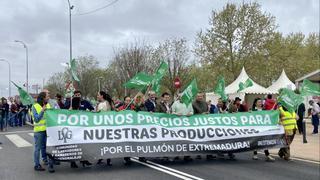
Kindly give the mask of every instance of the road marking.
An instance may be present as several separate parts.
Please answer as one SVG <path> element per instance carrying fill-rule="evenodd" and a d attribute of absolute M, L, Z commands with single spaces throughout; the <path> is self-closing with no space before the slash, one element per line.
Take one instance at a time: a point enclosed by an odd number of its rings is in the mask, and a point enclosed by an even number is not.
<path fill-rule="evenodd" d="M 34 135 L 34 133 L 28 133 L 29 135 L 33 137 Z"/>
<path fill-rule="evenodd" d="M 319 166 L 320 162 L 318 161 L 310 160 L 298 158 L 296 157 L 289 157 L 293 160 L 295 160 L 309 163 L 318 164 Z M 275 154 L 271 154 L 272 157 L 279 157 Z M 263 154 L 265 153 L 259 152 L 257 153 L 262 154 Z"/>
<path fill-rule="evenodd" d="M 131 158 L 131 160 L 137 163 L 144 165 L 153 169 L 158 170 L 167 174 L 177 177 L 181 179 L 187 180 L 191 180 L 193 179 L 177 174 L 173 172 L 168 171 L 164 169 L 158 168 L 160 167 L 155 166 L 142 162 L 140 162 L 140 161 L 133 158 Z"/>
<path fill-rule="evenodd" d="M 27 141 L 22 138 L 18 135 L 17 134 L 14 134 L 10 135 L 5 135 L 11 142 L 15 144 L 18 148 L 23 147 L 29 147 L 33 145 L 31 144 Z"/>
<path fill-rule="evenodd" d="M 2 149 L 1 145 L 0 148 L 1 149 Z"/>
<path fill-rule="evenodd" d="M 24 131 L 20 131 L 6 132 L 0 133 L 0 135 L 14 134 L 27 133 L 33 132 L 33 130 L 26 130 Z"/>
<path fill-rule="evenodd" d="M 138 160 L 139 159 L 135 157 L 130 159 L 133 161 L 149 167 L 160 171 L 171 175 L 182 179 L 191 180 L 205 180 L 203 179 L 198 177 L 182 172 L 175 169 L 170 168 L 153 162 L 148 160 L 147 162 L 142 162 Z"/>
<path fill-rule="evenodd" d="M 167 170 L 178 173 L 187 177 L 189 177 L 196 180 L 204 180 L 204 179 L 188 174 L 174 169 L 158 164 L 151 161 L 146 161 L 151 164 Z"/>

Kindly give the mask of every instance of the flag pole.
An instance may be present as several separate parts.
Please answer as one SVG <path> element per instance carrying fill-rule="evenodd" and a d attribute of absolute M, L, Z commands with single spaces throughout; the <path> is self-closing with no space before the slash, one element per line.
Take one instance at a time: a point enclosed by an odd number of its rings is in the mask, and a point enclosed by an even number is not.
<path fill-rule="evenodd" d="M 126 107 L 126 108 L 119 111 L 123 111 L 127 109 L 127 107 L 131 106 L 131 105 L 134 100 L 135 98 L 136 100 L 136 98 L 141 91 L 139 91 L 130 102 Z"/>
<path fill-rule="evenodd" d="M 138 95 L 141 91 L 138 91 L 138 92 L 130 102 L 125 109 L 121 110 L 121 111 L 126 110 L 126 108 L 130 106 L 137 97 Z M 152 86 L 148 85 L 147 90 L 145 94 L 144 95 L 144 99 L 146 97 L 146 93 L 151 89 L 149 88 Z"/>

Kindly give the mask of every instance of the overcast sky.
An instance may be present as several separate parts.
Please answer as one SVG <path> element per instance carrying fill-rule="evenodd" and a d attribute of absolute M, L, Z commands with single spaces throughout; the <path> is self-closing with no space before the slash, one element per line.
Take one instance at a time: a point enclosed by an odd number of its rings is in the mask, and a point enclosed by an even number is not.
<path fill-rule="evenodd" d="M 110 3 L 115 0 L 70 0 L 75 7 L 73 11 L 73 31 L 73 56 L 95 55 L 98 59 L 101 67 L 105 67 L 113 55 L 113 48 L 122 46 L 137 39 L 141 39 L 153 44 L 174 37 L 185 37 L 192 46 L 196 34 L 199 30 L 208 27 L 208 19 L 212 10 L 220 10 L 228 2 L 241 2 L 243 1 L 209 0 L 120 0 L 108 7 L 95 13 L 86 15 L 79 15 Z M 10 61 L 12 69 L 12 80 L 20 84 L 26 83 L 26 69 L 25 50 L 22 45 L 14 42 L 14 40 L 23 40 L 29 48 L 29 85 L 38 84 L 42 86 L 43 79 L 47 80 L 51 74 L 65 70 L 59 63 L 68 61 L 69 53 L 69 34 L 68 7 L 67 0 L 0 0 L 0 57 Z M 319 32 L 319 0 L 262 0 L 257 2 L 261 5 L 263 11 L 269 12 L 276 17 L 276 22 L 279 26 L 278 31 L 287 34 L 291 32 L 301 32 L 307 35 L 312 32 Z M 8 96 L 8 67 L 4 62 L 0 62 L 0 96 Z M 12 87 L 13 94 L 17 93 L 14 87 Z"/>

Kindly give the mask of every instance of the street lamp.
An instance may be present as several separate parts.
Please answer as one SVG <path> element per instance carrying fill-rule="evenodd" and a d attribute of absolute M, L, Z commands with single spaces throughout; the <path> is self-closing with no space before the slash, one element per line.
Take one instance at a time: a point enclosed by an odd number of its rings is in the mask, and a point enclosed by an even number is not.
<path fill-rule="evenodd" d="M 101 87 L 101 79 L 103 79 L 103 77 L 98 77 L 98 89 L 100 93 Z"/>
<path fill-rule="evenodd" d="M 18 40 L 14 40 L 16 41 L 14 42 L 21 43 L 26 50 L 26 88 L 28 93 L 29 93 L 29 89 L 28 76 L 28 48 L 26 44 L 22 41 Z"/>
<path fill-rule="evenodd" d="M 68 62 L 61 62 L 60 65 L 67 68 L 71 68 L 70 67 Z"/>
<path fill-rule="evenodd" d="M 6 62 L 8 64 L 9 70 L 9 97 L 11 97 L 11 67 L 10 62 L 4 59 L 0 59 L 0 61 Z"/>
<path fill-rule="evenodd" d="M 71 15 L 71 11 L 74 7 L 74 6 L 70 4 L 70 0 L 68 0 L 69 12 L 69 31 L 70 45 L 70 57 L 69 57 L 71 62 L 72 59 L 72 30 Z"/>

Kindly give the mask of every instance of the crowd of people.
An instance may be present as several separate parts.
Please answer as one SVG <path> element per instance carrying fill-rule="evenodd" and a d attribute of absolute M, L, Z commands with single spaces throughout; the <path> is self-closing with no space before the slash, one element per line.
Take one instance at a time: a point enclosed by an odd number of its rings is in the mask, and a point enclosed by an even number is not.
<path fill-rule="evenodd" d="M 24 106 L 20 100 L 19 96 L 14 96 L 16 97 L 10 97 L 9 100 L 3 97 L 1 98 L 0 107 L 0 132 L 5 131 L 7 131 L 8 127 L 21 127 L 25 125 L 27 121 L 29 121 L 27 114 L 31 106 L 30 107 L 26 106 Z"/>
<path fill-rule="evenodd" d="M 49 166 L 49 171 L 54 173 L 53 166 L 54 161 L 48 161 L 46 153 L 46 131 L 44 115 L 45 110 L 50 108 L 89 111 L 95 112 L 106 111 L 118 111 L 127 110 L 140 111 L 155 112 L 173 114 L 179 116 L 191 116 L 195 114 L 212 114 L 231 113 L 255 111 L 270 110 L 274 110 L 278 109 L 280 112 L 280 119 L 285 129 L 287 144 L 290 145 L 297 129 L 299 133 L 303 133 L 302 122 L 306 110 L 304 104 L 300 105 L 297 112 L 290 112 L 284 107 L 277 103 L 275 99 L 271 95 L 267 95 L 265 99 L 257 98 L 254 101 L 252 107 L 248 107 L 248 105 L 238 97 L 233 100 L 224 101 L 220 98 L 217 104 L 213 104 L 210 100 L 206 102 L 204 98 L 204 93 L 198 93 L 192 103 L 188 105 L 182 102 L 181 93 L 173 97 L 168 93 L 163 93 L 159 99 L 154 91 L 149 91 L 145 99 L 144 95 L 138 95 L 133 98 L 129 96 L 125 96 L 122 101 L 118 99 L 113 99 L 110 95 L 103 91 L 97 92 L 97 103 L 93 104 L 86 100 L 82 96 L 81 91 L 75 91 L 73 97 L 64 98 L 59 94 L 55 95 L 55 99 L 50 99 L 49 90 L 45 90 L 39 94 L 35 104 L 28 108 L 34 125 L 34 136 L 35 142 L 34 161 L 35 165 L 34 168 L 37 172 L 45 170 L 40 164 L 40 152 L 44 164 Z M 3 97 L 0 105 L 1 113 L 1 121 L 0 123 L 1 131 L 6 130 L 7 126 L 21 126 L 25 124 L 28 107 L 23 106 L 19 100 L 19 98 L 9 99 L 9 102 Z M 309 112 L 312 116 L 312 123 L 314 126 L 313 134 L 318 133 L 319 117 L 320 109 L 317 103 L 310 101 L 312 108 Z M 290 160 L 290 151 L 289 146 L 280 149 L 279 156 L 286 160 Z M 270 154 L 268 150 L 264 151 L 266 161 L 271 162 L 275 160 Z M 124 157 L 124 165 L 131 164 L 130 157 Z M 259 159 L 257 151 L 253 151 L 252 159 L 257 160 Z M 93 164 L 88 161 L 81 161 L 83 166 L 89 166 Z M 78 168 L 77 162 L 72 161 L 71 168 Z M 189 161 L 193 159 L 189 156 L 184 156 L 182 160 Z M 234 159 L 235 155 L 232 153 L 228 153 L 229 159 Z M 211 159 L 215 158 L 215 155 L 207 155 L 206 158 Z M 112 166 L 111 159 L 106 160 L 107 165 Z M 145 157 L 139 157 L 139 161 L 146 161 Z M 172 159 L 165 157 L 166 159 L 175 160 L 180 158 L 178 156 Z M 103 159 L 99 159 L 98 164 L 104 163 Z M 196 159 L 201 159 L 201 156 L 197 156 Z M 219 156 L 225 156 L 222 154 L 216 154 Z"/>

